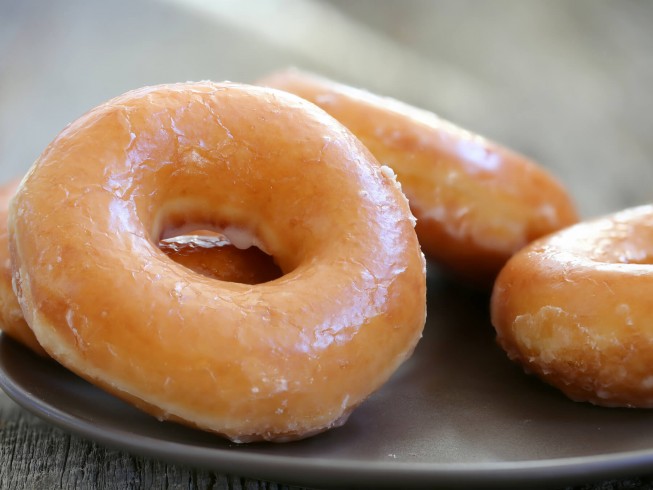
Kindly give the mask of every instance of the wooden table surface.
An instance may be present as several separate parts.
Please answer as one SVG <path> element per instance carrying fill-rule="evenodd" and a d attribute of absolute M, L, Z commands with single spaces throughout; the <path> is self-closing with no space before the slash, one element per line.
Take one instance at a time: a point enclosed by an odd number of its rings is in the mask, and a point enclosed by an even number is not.
<path fill-rule="evenodd" d="M 653 2 L 629 0 L 386 1 L 302 0 L 244 2 L 191 0 L 97 2 L 80 0 L 52 2 L 0 0 L 0 181 L 22 174 L 62 127 L 89 108 L 124 91 L 147 84 L 200 79 L 251 81 L 269 71 L 293 64 L 420 105 L 535 158 L 559 176 L 574 195 L 584 218 L 651 201 L 653 196 Z M 57 429 L 33 417 L 0 393 L 0 488 L 163 488 L 274 489 L 288 486 L 177 466 L 107 448 Z M 653 488 L 652 480 L 639 474 L 628 479 L 586 484 L 579 489 Z"/>

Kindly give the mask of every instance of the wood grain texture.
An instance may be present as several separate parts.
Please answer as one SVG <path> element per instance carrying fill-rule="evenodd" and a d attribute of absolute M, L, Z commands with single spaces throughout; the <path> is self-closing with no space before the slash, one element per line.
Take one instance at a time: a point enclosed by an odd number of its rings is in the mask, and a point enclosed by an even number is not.
<path fill-rule="evenodd" d="M 300 487 L 288 486 L 169 464 L 101 446 L 93 442 L 68 433 L 49 425 L 20 408 L 4 394 L 0 392 L 0 489 L 30 490 L 47 489 L 113 489 L 118 490 L 139 489 L 202 490 L 299 490 Z"/>

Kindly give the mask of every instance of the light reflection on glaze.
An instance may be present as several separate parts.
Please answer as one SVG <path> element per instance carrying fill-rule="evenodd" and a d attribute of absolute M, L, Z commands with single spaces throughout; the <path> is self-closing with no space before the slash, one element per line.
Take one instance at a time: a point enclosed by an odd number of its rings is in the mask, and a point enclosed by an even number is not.
<path fill-rule="evenodd" d="M 481 137 L 476 138 L 461 139 L 457 145 L 457 153 L 463 161 L 474 163 L 466 166 L 469 172 L 473 173 L 477 171 L 484 171 L 495 172 L 500 171 L 503 160 L 499 154 L 491 151 L 488 147 L 489 145 Z"/>

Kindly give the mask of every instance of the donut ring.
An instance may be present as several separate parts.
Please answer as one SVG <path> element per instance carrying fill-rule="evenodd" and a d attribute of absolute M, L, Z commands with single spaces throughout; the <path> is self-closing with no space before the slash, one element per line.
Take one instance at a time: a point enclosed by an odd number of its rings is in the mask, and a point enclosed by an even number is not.
<path fill-rule="evenodd" d="M 630 209 L 605 217 L 574 226 L 533 243 L 512 258 L 497 278 L 491 302 L 492 322 L 497 331 L 497 339 L 510 358 L 575 400 L 606 406 L 653 407 L 653 310 L 651 306 L 653 249 L 653 205 Z"/>
<path fill-rule="evenodd" d="M 81 376 L 162 419 L 173 420 L 218 433 L 236 442 L 300 439 L 338 425 L 410 355 L 421 334 L 425 319 L 425 267 L 407 202 L 388 168 L 384 170 L 352 134 L 317 107 L 285 92 L 233 84 L 204 82 L 151 87 L 132 91 L 93 110 L 65 129 L 39 158 L 11 202 L 9 228 L 16 292 L 25 316 L 40 343 L 51 356 Z M 156 245 L 168 228 L 178 228 L 185 223 L 221 230 L 231 227 L 251 233 L 257 243 L 274 257 L 285 276 L 270 282 L 253 286 L 212 280 L 173 262 Z"/>
<path fill-rule="evenodd" d="M 473 285 L 488 288 L 509 257 L 532 240 L 576 222 L 578 218 L 575 208 L 567 192 L 552 175 L 526 158 L 481 137 L 459 128 L 433 114 L 388 98 L 381 97 L 296 70 L 289 70 L 270 75 L 258 82 L 263 85 L 288 91 L 315 103 L 350 129 L 370 150 L 382 164 L 387 164 L 395 171 L 417 219 L 416 230 L 424 252 L 460 279 Z"/>
<path fill-rule="evenodd" d="M 220 280 L 248 284 L 256 284 L 269 281 L 279 276 L 278 268 L 256 247 L 241 249 L 234 247 L 225 235 L 181 235 L 161 240 L 159 246 L 171 259 L 198 273 Z M 12 286 L 12 273 L 7 226 L 9 203 L 20 183 L 20 178 L 0 186 L 0 330 L 41 356 L 48 356 L 40 345 L 25 320 Z"/>
<path fill-rule="evenodd" d="M 38 354 L 43 356 L 47 355 L 36 339 L 33 333 L 25 321 L 22 311 L 12 288 L 12 270 L 9 249 L 9 239 L 7 226 L 8 214 L 10 200 L 14 195 L 20 183 L 20 178 L 0 186 L 0 330 Z"/>

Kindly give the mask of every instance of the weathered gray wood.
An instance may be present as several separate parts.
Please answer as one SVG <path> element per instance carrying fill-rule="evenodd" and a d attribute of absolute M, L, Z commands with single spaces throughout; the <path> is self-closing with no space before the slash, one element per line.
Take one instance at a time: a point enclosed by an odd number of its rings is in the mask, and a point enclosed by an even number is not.
<path fill-rule="evenodd" d="M 232 490 L 289 490 L 298 488 L 174 465 L 103 447 L 93 442 L 65 432 L 46 423 L 24 411 L 5 395 L 0 392 L 0 488 L 21 490 L 52 489 L 109 489 Z"/>

